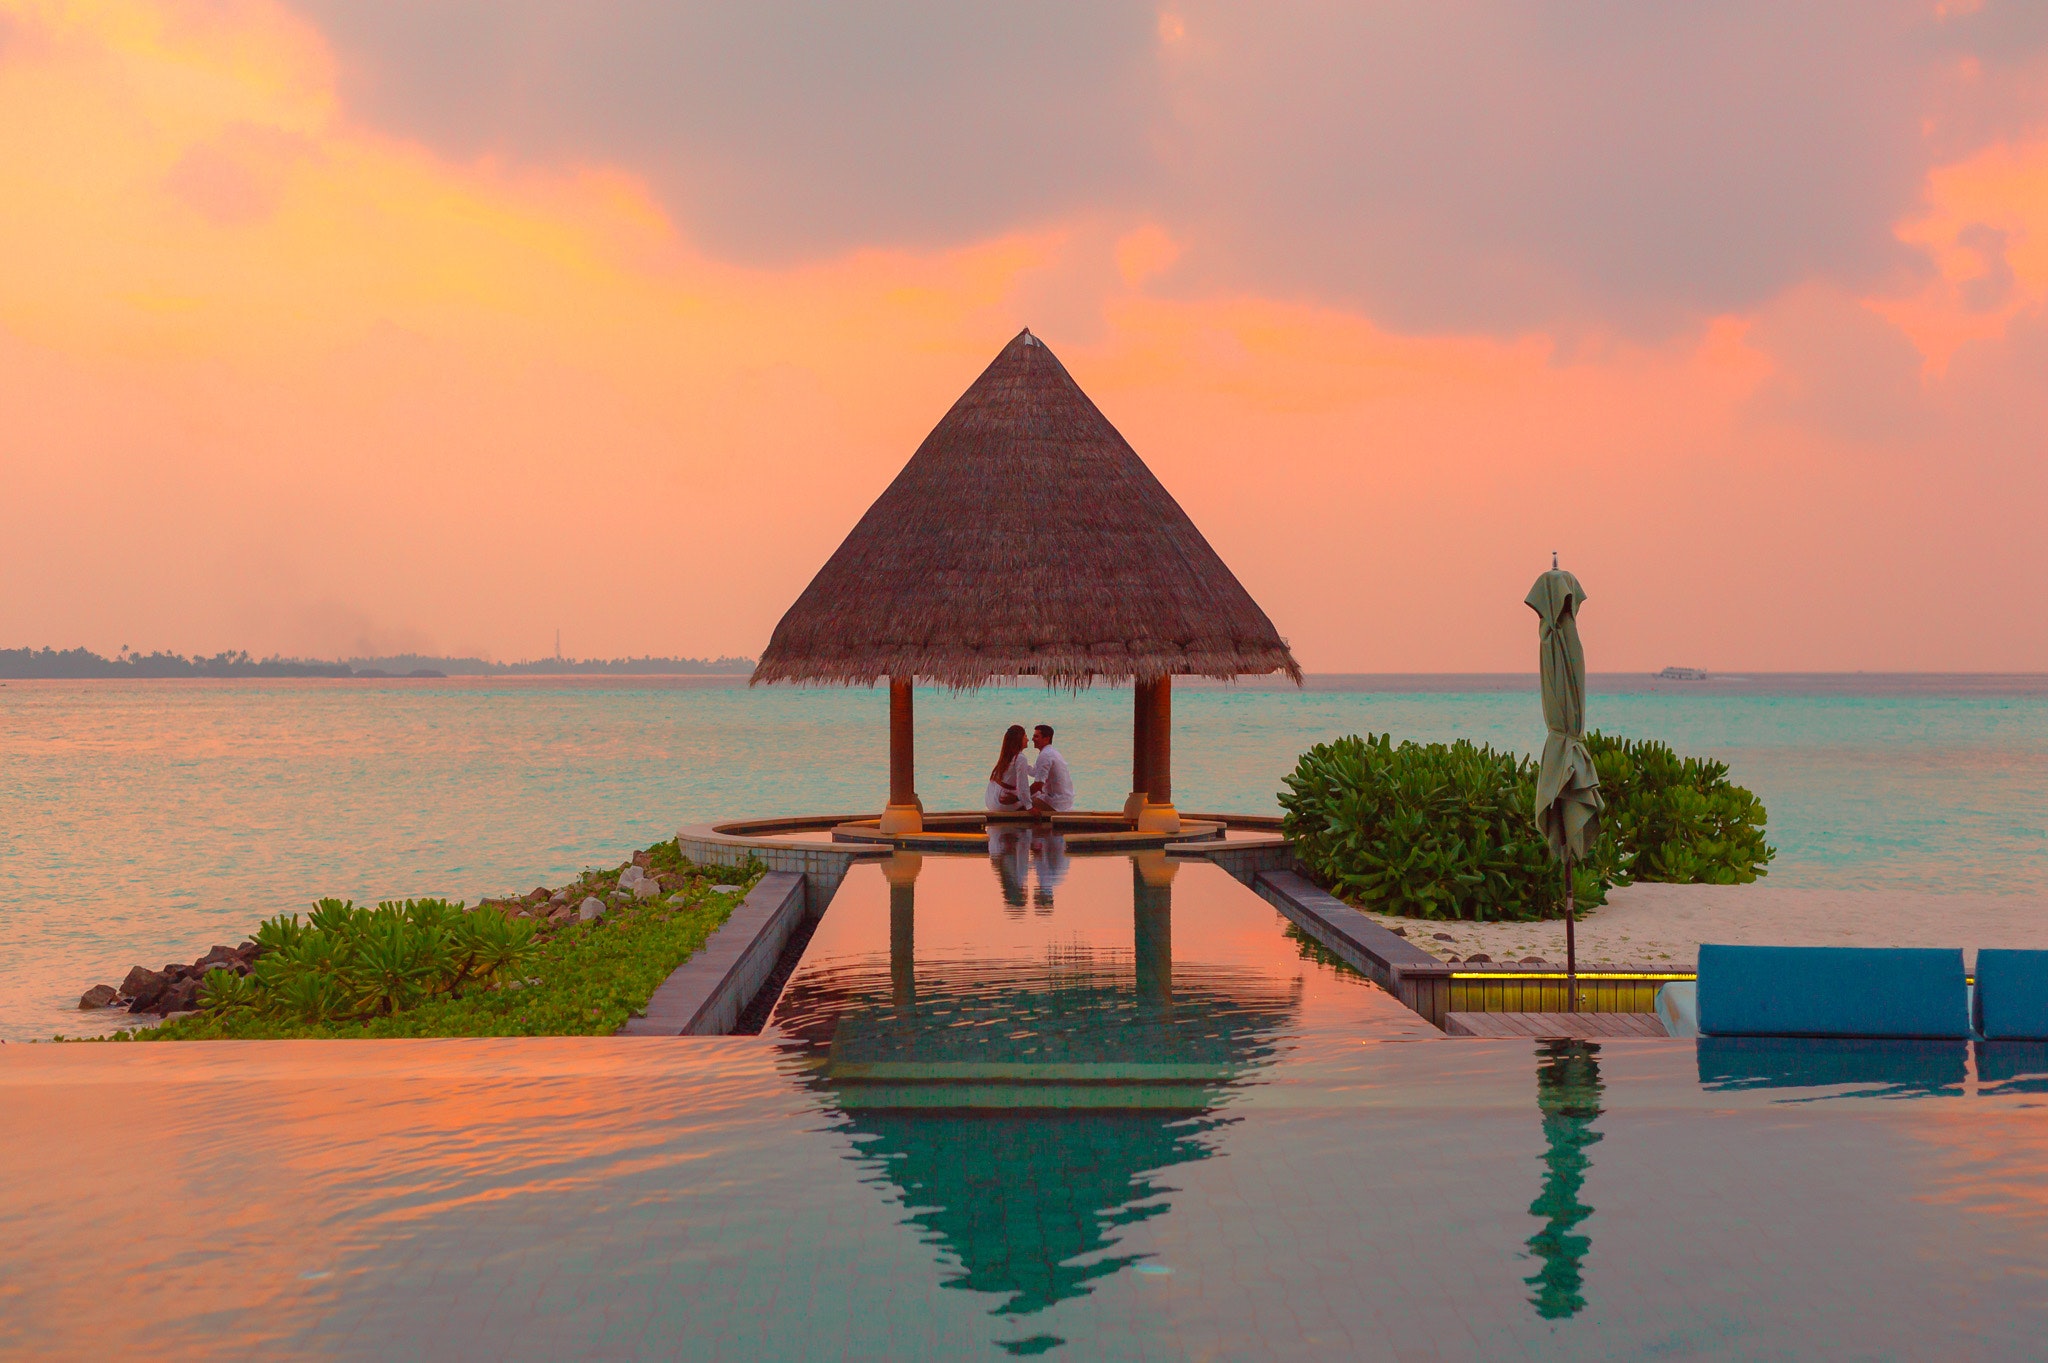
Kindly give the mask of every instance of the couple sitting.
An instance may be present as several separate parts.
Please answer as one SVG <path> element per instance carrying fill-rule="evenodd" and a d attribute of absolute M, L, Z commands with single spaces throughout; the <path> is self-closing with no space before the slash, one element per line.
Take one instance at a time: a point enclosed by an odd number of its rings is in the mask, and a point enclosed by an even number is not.
<path fill-rule="evenodd" d="M 1064 812 L 1073 808 L 1073 789 L 1069 770 L 1062 756 L 1052 745 L 1054 729 L 1041 723 L 1034 729 L 1030 742 L 1038 751 L 1035 764 L 1026 753 L 1026 732 L 1022 725 L 1012 725 L 1006 732 L 997 762 L 991 771 L 984 803 L 991 812 Z"/>

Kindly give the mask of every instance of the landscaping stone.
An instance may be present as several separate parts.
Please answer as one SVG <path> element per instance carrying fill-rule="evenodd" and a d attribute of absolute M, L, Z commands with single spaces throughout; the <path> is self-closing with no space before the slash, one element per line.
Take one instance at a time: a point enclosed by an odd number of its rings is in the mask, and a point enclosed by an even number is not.
<path fill-rule="evenodd" d="M 167 975 L 138 966 L 130 971 L 119 992 L 131 1001 L 131 1011 L 145 1011 L 165 990 L 172 982 Z"/>
<path fill-rule="evenodd" d="M 1492 963 L 1492 958 L 1489 954 L 1483 952 L 1472 954 L 1466 957 L 1464 963 L 1468 964 L 1485 963 Z"/>
<path fill-rule="evenodd" d="M 606 905 L 594 895 L 582 901 L 577 911 L 577 916 L 584 922 L 594 921 L 602 917 L 606 911 Z"/>
<path fill-rule="evenodd" d="M 196 1008 L 201 983 L 196 979 L 185 979 L 172 984 L 160 994 L 148 1010 L 166 1015 L 176 1012 L 192 1011 Z"/>
<path fill-rule="evenodd" d="M 118 997 L 118 992 L 113 986 L 102 984 L 88 989 L 80 998 L 78 1006 L 81 1010 L 104 1008 L 113 1005 Z"/>
<path fill-rule="evenodd" d="M 1449 942 L 1457 940 L 1452 934 L 1441 932 L 1432 934 L 1434 940 Z"/>
<path fill-rule="evenodd" d="M 1409 935 L 1407 931 L 1404 927 L 1397 926 L 1390 929 L 1393 934 L 1404 938 Z"/>
<path fill-rule="evenodd" d="M 718 884 L 711 887 L 712 891 L 716 893 L 726 894 L 738 892 L 742 887 L 730 884 Z"/>
<path fill-rule="evenodd" d="M 642 867 L 635 865 L 626 868 L 619 878 L 618 889 L 643 899 L 653 897 L 661 892 L 660 879 L 647 873 Z"/>

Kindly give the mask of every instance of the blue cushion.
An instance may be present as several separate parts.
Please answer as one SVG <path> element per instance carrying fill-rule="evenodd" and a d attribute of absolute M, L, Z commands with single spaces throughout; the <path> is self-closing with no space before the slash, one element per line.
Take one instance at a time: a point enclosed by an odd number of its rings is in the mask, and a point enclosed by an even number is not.
<path fill-rule="evenodd" d="M 1978 952 L 1976 971 L 1976 1021 L 1980 1034 L 1990 1040 L 2048 1040 L 2048 951 L 1985 948 Z"/>
<path fill-rule="evenodd" d="M 1698 1021 L 1701 1034 L 1725 1036 L 1771 1036 L 1961 1038 L 1970 1036 L 1962 951 L 1958 949 L 1740 946 L 1702 944 L 1698 960 Z"/>

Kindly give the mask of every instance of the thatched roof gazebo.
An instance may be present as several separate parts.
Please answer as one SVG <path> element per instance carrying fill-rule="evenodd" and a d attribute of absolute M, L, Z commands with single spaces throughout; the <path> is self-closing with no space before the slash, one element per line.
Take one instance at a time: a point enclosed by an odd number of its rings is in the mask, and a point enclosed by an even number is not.
<path fill-rule="evenodd" d="M 883 831 L 913 831 L 920 826 L 912 752 L 910 685 L 917 677 L 962 689 L 1010 676 L 1038 676 L 1051 686 L 1084 687 L 1097 678 L 1137 684 L 1133 792 L 1125 810 L 1141 827 L 1173 829 L 1169 743 L 1172 676 L 1222 677 L 1283 672 L 1299 683 L 1301 670 L 1276 629 L 1167 491 L 1042 342 L 1026 330 L 1011 341 L 946 414 L 777 625 L 753 681 L 874 685 L 886 676 L 891 686 L 891 789 Z"/>

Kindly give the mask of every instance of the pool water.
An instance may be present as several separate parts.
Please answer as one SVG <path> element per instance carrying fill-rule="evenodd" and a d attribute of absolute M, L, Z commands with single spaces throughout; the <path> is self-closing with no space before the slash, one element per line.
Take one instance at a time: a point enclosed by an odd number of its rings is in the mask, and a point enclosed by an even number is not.
<path fill-rule="evenodd" d="M 1441 1039 L 1370 982 L 1319 963 L 1271 907 L 1211 865 L 1147 855 L 1076 857 L 1029 835 L 986 856 L 905 858 L 853 868 L 759 1037 L 0 1046 L 0 1357 L 642 1358 L 1092 1358 L 2029 1356 L 2048 1327 L 2048 1047 L 1883 1043 L 1502 1042 Z"/>

